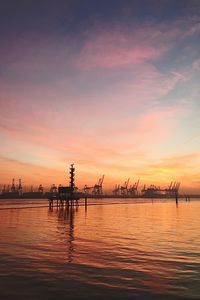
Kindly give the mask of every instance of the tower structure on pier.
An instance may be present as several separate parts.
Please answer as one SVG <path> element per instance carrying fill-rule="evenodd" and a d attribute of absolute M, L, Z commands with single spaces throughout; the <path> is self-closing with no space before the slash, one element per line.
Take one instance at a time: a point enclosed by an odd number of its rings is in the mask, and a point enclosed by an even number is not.
<path fill-rule="evenodd" d="M 71 199 L 73 199 L 75 186 L 75 169 L 74 164 L 71 164 L 70 169 L 70 180 L 69 184 L 70 188 L 70 193 Z"/>

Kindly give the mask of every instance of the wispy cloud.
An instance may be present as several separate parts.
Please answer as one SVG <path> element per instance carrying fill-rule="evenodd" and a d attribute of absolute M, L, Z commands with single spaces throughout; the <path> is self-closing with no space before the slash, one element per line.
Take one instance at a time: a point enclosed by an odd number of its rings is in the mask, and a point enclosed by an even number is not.
<path fill-rule="evenodd" d="M 177 43 L 200 32 L 200 23 L 191 19 L 190 23 L 182 20 L 170 23 L 163 23 L 157 24 L 153 23 L 147 23 L 142 25 L 134 24 L 130 27 L 122 26 L 119 24 L 111 25 L 109 28 L 104 26 L 98 27 L 90 30 L 86 32 L 86 40 L 79 54 L 79 57 L 76 57 L 78 65 L 86 70 L 92 68 L 104 68 L 123 67 L 129 65 L 139 64 L 147 62 L 151 62 L 161 58 L 165 53 L 175 47 Z"/>

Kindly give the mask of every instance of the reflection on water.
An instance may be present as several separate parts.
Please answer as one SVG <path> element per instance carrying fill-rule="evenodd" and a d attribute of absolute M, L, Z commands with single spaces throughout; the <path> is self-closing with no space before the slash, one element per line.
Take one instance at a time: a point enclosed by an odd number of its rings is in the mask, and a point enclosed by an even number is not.
<path fill-rule="evenodd" d="M 74 248 L 73 244 L 74 238 L 74 217 L 75 215 L 78 211 L 78 206 L 73 206 L 75 207 L 57 207 L 53 209 L 53 207 L 50 207 L 49 210 L 49 216 L 53 215 L 54 216 L 57 217 L 58 223 L 61 226 L 58 226 L 58 230 L 59 229 L 61 234 L 63 234 L 63 224 L 65 224 L 64 231 L 66 236 L 67 246 L 67 254 L 68 262 L 73 262 L 73 252 Z M 56 216 L 55 215 L 54 211 L 55 213 L 56 211 Z"/>
<path fill-rule="evenodd" d="M 2 299 L 59 299 L 107 299 L 110 295 L 117 299 L 200 299 L 200 239 L 199 235 L 200 227 L 200 202 L 194 201 L 187 203 L 181 201 L 178 205 L 174 202 L 149 201 L 149 203 L 134 203 L 134 200 L 123 203 L 118 199 L 113 200 L 109 199 L 106 205 L 96 205 L 88 206 L 86 210 L 84 206 L 75 207 L 50 209 L 46 207 L 22 209 L 10 209 L 0 210 L 0 224 L 1 228 L 0 245 L 0 274 L 1 278 L 0 293 Z M 92 204 L 98 204 L 98 200 L 93 200 Z M 46 202 L 40 202 L 40 206 L 45 206 Z M 39 203 L 31 203 L 32 207 Z M 3 203 L 8 207 L 11 203 Z"/>

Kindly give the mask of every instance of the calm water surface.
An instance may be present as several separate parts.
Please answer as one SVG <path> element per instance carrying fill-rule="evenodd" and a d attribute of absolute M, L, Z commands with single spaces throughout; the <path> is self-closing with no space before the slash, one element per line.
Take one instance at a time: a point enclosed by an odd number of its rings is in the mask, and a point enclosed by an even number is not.
<path fill-rule="evenodd" d="M 200 201 L 179 202 L 178 206 L 172 201 L 155 200 L 155 201 L 107 199 L 101 200 L 90 200 L 87 209 L 83 206 L 67 209 L 58 209 L 54 207 L 51 211 L 47 206 L 47 202 L 43 200 L 0 200 L 0 299 L 108 299 L 112 297 L 118 299 L 200 299 Z"/>

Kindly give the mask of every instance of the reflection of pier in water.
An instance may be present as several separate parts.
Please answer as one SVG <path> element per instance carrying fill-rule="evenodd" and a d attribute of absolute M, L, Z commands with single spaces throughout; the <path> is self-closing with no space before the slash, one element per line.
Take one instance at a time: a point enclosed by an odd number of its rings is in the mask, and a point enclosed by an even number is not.
<path fill-rule="evenodd" d="M 58 228 L 62 235 L 63 233 L 66 235 L 67 241 L 66 239 L 67 245 L 67 250 L 68 258 L 68 262 L 73 262 L 74 244 L 74 219 L 76 215 L 78 212 L 78 206 L 68 206 L 66 207 L 54 207 L 56 208 L 50 207 L 49 210 L 49 215 L 56 216 L 57 216 L 59 225 L 61 224 L 62 226 L 58 226 Z M 64 233 L 63 231 L 64 229 Z"/>

